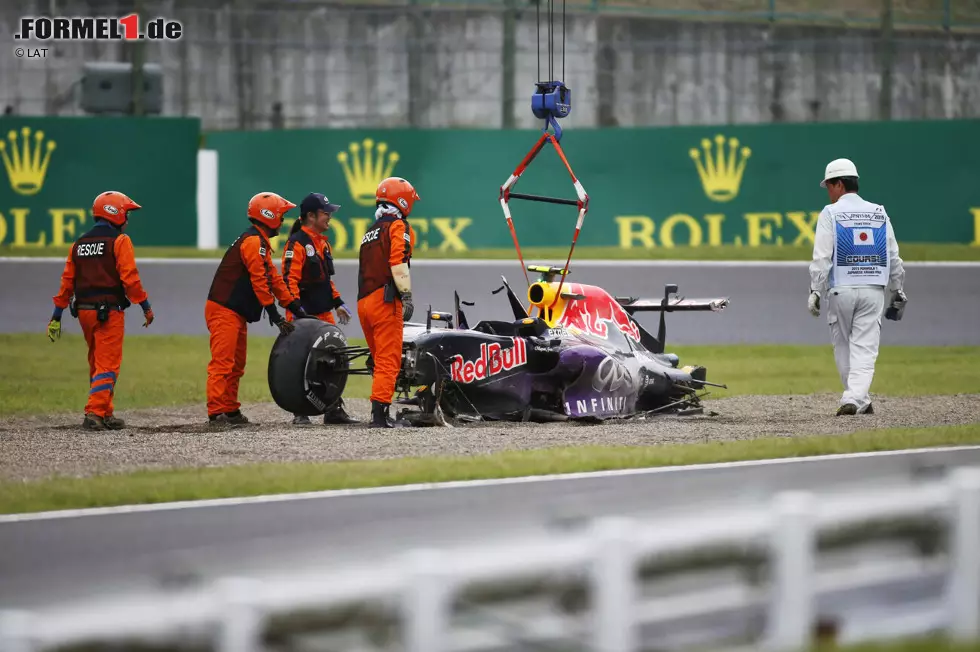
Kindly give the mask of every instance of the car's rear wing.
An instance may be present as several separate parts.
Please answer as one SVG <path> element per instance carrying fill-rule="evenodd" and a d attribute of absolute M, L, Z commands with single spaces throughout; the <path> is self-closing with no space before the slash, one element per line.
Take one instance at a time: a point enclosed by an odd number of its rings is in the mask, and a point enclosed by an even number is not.
<path fill-rule="evenodd" d="M 675 298 L 667 300 L 661 299 L 659 300 L 629 297 L 615 297 L 616 301 L 630 314 L 634 312 L 661 311 L 671 312 L 676 311 L 707 311 L 718 312 L 724 310 L 729 304 L 729 298 L 692 299 L 684 298 Z"/>
<path fill-rule="evenodd" d="M 722 310 L 729 305 L 729 298 L 689 299 L 682 297 L 671 299 L 671 295 L 676 294 L 679 288 L 678 284 L 666 284 L 664 288 L 664 294 L 662 299 L 651 299 L 631 297 L 615 297 L 616 301 L 630 314 L 637 312 L 659 311 L 663 312 L 682 311 L 708 311 L 717 312 Z"/>
<path fill-rule="evenodd" d="M 666 329 L 665 316 L 666 312 L 685 311 L 704 311 L 719 312 L 725 309 L 729 304 L 729 298 L 691 299 L 680 297 L 671 298 L 678 290 L 678 284 L 665 284 L 663 299 L 654 299 L 627 297 L 615 297 L 615 299 L 632 318 L 636 312 L 660 312 L 658 333 L 655 341 L 646 341 L 642 343 L 655 353 L 663 353 L 665 349 Z M 643 333 L 647 332 L 637 323 Z"/>

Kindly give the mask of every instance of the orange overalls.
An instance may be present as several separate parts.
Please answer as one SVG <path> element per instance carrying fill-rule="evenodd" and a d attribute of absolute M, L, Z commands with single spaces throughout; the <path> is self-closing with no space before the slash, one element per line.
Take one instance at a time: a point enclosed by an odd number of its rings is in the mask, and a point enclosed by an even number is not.
<path fill-rule="evenodd" d="M 290 293 L 299 299 L 306 313 L 330 324 L 336 324 L 332 311 L 344 303 L 333 281 L 334 269 L 331 249 L 326 237 L 305 226 L 289 237 L 283 252 L 282 263 L 282 274 Z M 293 314 L 287 310 L 286 319 L 292 322 Z"/>
<path fill-rule="evenodd" d="M 277 298 L 283 307 L 294 300 L 271 259 L 271 248 L 268 236 L 254 225 L 243 233 L 227 250 L 215 274 L 205 307 L 205 317 L 210 335 L 211 360 L 208 365 L 207 406 L 209 417 L 236 412 L 240 407 L 238 392 L 241 378 L 244 374 L 247 355 L 247 323 L 259 322 L 264 308 L 274 304 Z"/>
<path fill-rule="evenodd" d="M 87 344 L 90 373 L 90 389 L 84 413 L 106 418 L 114 415 L 113 397 L 121 366 L 125 325 L 124 310 L 132 304 L 145 302 L 148 298 L 142 285 L 135 261 L 134 249 L 130 238 L 113 225 L 100 221 L 89 231 L 78 238 L 67 255 L 59 292 L 53 299 L 54 305 L 62 309 L 69 307 L 70 299 L 74 294 L 78 313 L 78 319 Z M 106 321 L 99 321 L 98 304 L 107 304 Z"/>
<path fill-rule="evenodd" d="M 386 404 L 391 404 L 401 364 L 403 336 L 403 320 L 402 303 L 394 284 L 391 266 L 410 262 L 414 244 L 414 232 L 404 219 L 391 215 L 385 215 L 378 219 L 363 237 L 359 250 L 358 299 L 358 317 L 374 362 L 371 400 Z M 393 297 L 391 302 L 385 303 L 385 286 L 389 286 Z"/>

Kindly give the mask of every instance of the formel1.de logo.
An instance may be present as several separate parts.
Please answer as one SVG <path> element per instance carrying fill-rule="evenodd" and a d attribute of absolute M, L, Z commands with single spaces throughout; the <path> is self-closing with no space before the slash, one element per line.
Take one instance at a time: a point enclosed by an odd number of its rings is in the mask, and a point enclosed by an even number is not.
<path fill-rule="evenodd" d="M 182 24 L 178 21 L 157 17 L 140 26 L 140 16 L 134 13 L 123 17 L 21 17 L 20 22 L 20 31 L 13 36 L 17 40 L 59 41 L 120 40 L 180 40 L 183 31 Z"/>

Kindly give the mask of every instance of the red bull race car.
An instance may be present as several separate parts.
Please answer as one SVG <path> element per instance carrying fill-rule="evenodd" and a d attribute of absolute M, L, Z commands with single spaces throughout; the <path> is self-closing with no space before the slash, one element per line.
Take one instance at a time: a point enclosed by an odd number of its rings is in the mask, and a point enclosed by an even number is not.
<path fill-rule="evenodd" d="M 498 197 L 523 270 L 541 274 L 533 284 L 527 276 L 527 308 L 506 282 L 493 294 L 506 290 L 513 317 L 506 320 L 485 320 L 469 327 L 457 293 L 454 312 L 427 312 L 426 323 L 405 323 L 401 369 L 396 382 L 398 417 L 418 425 L 487 420 L 545 421 L 638 418 L 665 412 L 686 413 L 701 411 L 700 398 L 708 383 L 705 366 L 679 366 L 678 356 L 665 352 L 665 312 L 688 310 L 721 311 L 728 305 L 728 298 L 702 299 L 671 298 L 679 287 L 667 284 L 662 300 L 612 296 L 604 288 L 568 281 L 569 266 L 589 205 L 589 197 L 560 146 L 561 130 L 555 118 L 566 116 L 570 110 L 568 91 L 562 83 L 537 84 L 535 117 L 547 119 L 543 133 L 500 188 Z M 340 328 L 312 319 L 302 319 L 293 334 L 278 339 L 269 358 L 269 385 L 275 402 L 286 411 L 313 416 L 324 412 L 340 398 L 350 374 L 370 374 L 373 366 L 367 347 L 349 346 Z M 509 202 L 515 200 L 574 206 L 578 214 L 565 267 L 525 266 Z M 576 200 L 515 192 L 515 185 L 543 147 L 551 143 L 571 178 Z M 652 335 L 633 317 L 639 311 L 661 311 L 658 335 Z"/>
<path fill-rule="evenodd" d="M 690 299 L 676 297 L 677 285 L 667 285 L 661 300 L 613 296 L 600 287 L 567 281 L 567 268 L 529 265 L 527 269 L 541 276 L 527 288 L 527 309 L 505 280 L 495 294 L 506 290 L 513 318 L 468 324 L 458 293 L 454 312 L 427 311 L 425 323 L 405 323 L 401 371 L 396 384 L 398 417 L 414 425 L 441 425 L 474 421 L 549 421 L 639 418 L 662 413 L 689 414 L 702 412 L 701 399 L 707 386 L 725 386 L 708 382 L 704 365 L 680 366 L 678 356 L 665 352 L 665 313 L 675 311 L 721 311 L 730 304 L 728 298 Z M 367 347 L 350 346 L 339 327 L 313 319 L 297 321 L 297 332 L 277 340 L 270 357 L 269 384 L 275 402 L 288 412 L 311 415 L 321 414 L 341 397 L 349 375 L 370 374 L 373 366 Z M 653 336 L 633 316 L 639 311 L 660 311 L 659 332 Z"/>

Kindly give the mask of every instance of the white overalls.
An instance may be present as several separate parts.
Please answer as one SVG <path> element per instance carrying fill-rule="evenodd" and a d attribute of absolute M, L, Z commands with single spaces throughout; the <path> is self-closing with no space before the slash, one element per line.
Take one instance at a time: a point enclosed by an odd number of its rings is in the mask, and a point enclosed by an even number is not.
<path fill-rule="evenodd" d="M 852 404 L 863 414 L 871 403 L 869 394 L 879 347 L 881 322 L 884 312 L 886 291 L 903 290 L 905 272 L 892 226 L 883 206 L 864 201 L 857 193 L 846 193 L 837 202 L 826 206 L 819 216 L 810 268 L 811 291 L 817 291 L 824 295 L 837 369 L 845 389 L 839 405 Z"/>

